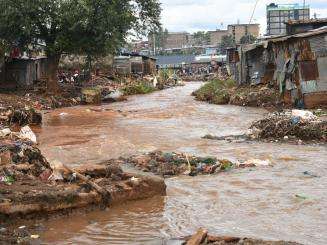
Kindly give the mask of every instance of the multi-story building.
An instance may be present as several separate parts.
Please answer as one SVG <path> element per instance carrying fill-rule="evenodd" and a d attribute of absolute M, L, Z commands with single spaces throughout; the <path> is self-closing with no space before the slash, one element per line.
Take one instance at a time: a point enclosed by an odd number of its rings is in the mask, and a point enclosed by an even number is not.
<path fill-rule="evenodd" d="M 189 40 L 189 33 L 185 32 L 169 32 L 165 42 L 164 47 L 166 49 L 179 49 L 188 46 Z"/>
<path fill-rule="evenodd" d="M 310 19 L 310 8 L 308 5 L 290 4 L 278 4 L 272 3 L 268 5 L 267 6 L 267 35 L 269 36 L 278 35 L 282 35 L 286 34 L 286 22 L 294 20 L 306 20 Z"/>
<path fill-rule="evenodd" d="M 218 29 L 214 31 L 209 31 L 210 39 L 210 45 L 214 46 L 218 46 L 221 42 L 222 41 L 222 37 L 228 35 L 228 31 L 226 30 L 222 30 Z"/>
<path fill-rule="evenodd" d="M 260 29 L 259 24 L 235 24 L 231 25 L 228 25 L 227 30 L 228 32 L 229 33 L 227 34 L 232 36 L 235 43 L 240 43 L 241 38 L 246 35 L 251 35 L 255 37 L 255 38 L 259 37 L 260 31 Z"/>

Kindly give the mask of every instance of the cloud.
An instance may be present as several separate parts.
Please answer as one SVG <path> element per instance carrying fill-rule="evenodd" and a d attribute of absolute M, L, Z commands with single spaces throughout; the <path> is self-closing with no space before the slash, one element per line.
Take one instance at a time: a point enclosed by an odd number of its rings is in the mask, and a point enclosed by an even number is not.
<path fill-rule="evenodd" d="M 161 0 L 163 10 L 162 15 L 162 21 L 164 28 L 166 28 L 170 31 L 185 31 L 192 32 L 200 30 L 210 30 L 226 28 L 227 24 L 234 24 L 238 22 L 243 23 L 249 23 L 252 12 L 255 4 L 255 0 L 252 1 L 244 0 L 169 0 Z M 262 33 L 264 33 L 266 29 L 266 5 L 272 2 L 279 3 L 302 3 L 302 0 L 272 1 L 274 0 L 259 0 L 253 19 L 252 23 L 255 22 L 260 24 Z M 327 17 L 327 0 L 311 0 L 310 3 L 312 16 L 316 12 L 319 18 Z"/>

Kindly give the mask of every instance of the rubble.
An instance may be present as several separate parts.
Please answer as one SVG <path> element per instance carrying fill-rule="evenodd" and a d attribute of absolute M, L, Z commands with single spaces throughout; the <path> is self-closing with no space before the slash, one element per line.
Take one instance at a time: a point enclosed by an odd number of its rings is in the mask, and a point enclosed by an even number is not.
<path fill-rule="evenodd" d="M 158 151 L 154 151 L 143 155 L 129 157 L 131 158 L 121 158 L 122 162 L 136 167 L 140 170 L 146 172 L 151 172 L 155 174 L 160 176 L 167 177 L 181 175 L 187 175 L 191 176 L 211 174 L 219 174 L 217 173 L 228 171 L 235 168 L 240 168 L 261 166 L 266 164 L 260 164 L 260 160 L 256 160 L 256 164 L 247 162 L 242 163 L 238 162 L 234 163 L 228 160 L 224 159 L 218 159 L 214 157 L 204 157 L 188 156 L 187 154 L 177 153 L 170 153 Z"/>
<path fill-rule="evenodd" d="M 163 179 L 148 174 L 124 172 L 121 168 L 118 161 L 105 162 L 97 165 L 82 165 L 75 169 L 71 169 L 57 161 L 49 163 L 43 156 L 34 143 L 28 140 L 23 140 L 16 137 L 6 137 L 1 139 L 0 152 L 1 161 L 0 164 L 0 219 L 6 221 L 2 224 L 10 223 L 22 217 L 26 220 L 38 217 L 47 217 L 55 212 L 60 213 L 75 209 L 80 209 L 92 206 L 106 206 L 131 200 L 143 199 L 155 195 L 160 195 L 165 194 L 166 187 L 164 183 Z"/>
<path fill-rule="evenodd" d="M 209 81 L 198 90 L 193 92 L 192 95 L 198 100 L 202 101 L 206 101 L 213 104 L 229 104 L 243 106 L 266 107 L 278 107 L 283 104 L 280 100 L 280 97 L 278 93 L 275 89 L 268 86 L 236 86 L 235 81 L 230 79 L 220 80 L 215 79 Z"/>
<path fill-rule="evenodd" d="M 229 236 L 218 236 L 210 235 L 206 229 L 200 228 L 196 233 L 188 238 L 184 239 L 186 240 L 184 244 L 187 245 L 210 245 L 208 244 L 217 245 L 223 245 L 227 244 L 234 245 L 298 245 L 300 244 L 295 242 L 279 241 L 266 241 L 259 239 L 249 238 L 245 238 Z"/>
<path fill-rule="evenodd" d="M 292 111 L 286 111 L 270 113 L 267 117 L 261 120 L 254 122 L 250 128 L 252 130 L 250 136 L 251 138 L 258 139 L 282 139 L 286 140 L 291 139 L 307 141 L 314 141 L 327 142 L 327 120 L 321 120 L 315 116 L 309 111 L 294 110 Z"/>

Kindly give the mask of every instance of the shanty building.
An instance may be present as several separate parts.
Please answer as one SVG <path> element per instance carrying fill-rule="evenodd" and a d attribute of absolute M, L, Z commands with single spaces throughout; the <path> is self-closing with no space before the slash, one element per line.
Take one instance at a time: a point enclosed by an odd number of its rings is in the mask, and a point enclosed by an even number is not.
<path fill-rule="evenodd" d="M 130 53 L 125 53 L 120 56 L 118 56 L 114 57 L 113 67 L 115 72 L 119 75 L 128 75 L 132 74 L 147 75 L 151 75 L 156 73 L 156 59 L 151 57 L 138 54 Z"/>
<path fill-rule="evenodd" d="M 273 38 L 269 38 L 257 44 L 240 46 L 236 49 L 229 49 L 226 57 L 238 57 L 234 59 L 228 58 L 228 66 L 233 77 L 237 80 L 239 84 L 250 84 L 269 83 L 279 87 L 280 92 L 284 97 L 285 102 L 301 107 L 311 108 L 320 105 L 327 105 L 327 26 L 320 28 L 297 34 Z"/>
<path fill-rule="evenodd" d="M 5 89 L 29 88 L 33 87 L 34 82 L 46 77 L 47 65 L 47 58 L 45 57 L 30 58 L 26 57 L 20 58 L 8 58 L 3 65 L 0 72 L 0 88 Z"/>

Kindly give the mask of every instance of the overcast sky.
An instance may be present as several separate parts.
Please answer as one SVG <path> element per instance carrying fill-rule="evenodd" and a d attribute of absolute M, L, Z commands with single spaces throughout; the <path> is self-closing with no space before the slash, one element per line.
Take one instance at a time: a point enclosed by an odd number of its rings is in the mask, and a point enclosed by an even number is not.
<path fill-rule="evenodd" d="M 255 4 L 255 0 L 161 0 L 163 10 L 162 15 L 162 19 L 163 27 L 168 29 L 170 31 L 185 31 L 192 32 L 200 30 L 208 30 L 223 29 L 226 25 L 235 23 L 239 20 L 242 23 L 249 23 L 250 18 Z M 259 23 L 261 27 L 261 32 L 264 33 L 266 29 L 266 5 L 274 1 L 268 0 L 259 0 L 254 16 L 254 22 Z M 307 0 L 305 4 L 309 4 L 311 8 L 311 15 L 317 12 L 317 17 L 321 18 L 323 17 L 327 17 L 327 0 Z M 302 0 L 298 1 L 294 0 L 287 0 L 283 1 L 276 1 L 274 3 L 296 3 L 303 4 Z"/>

